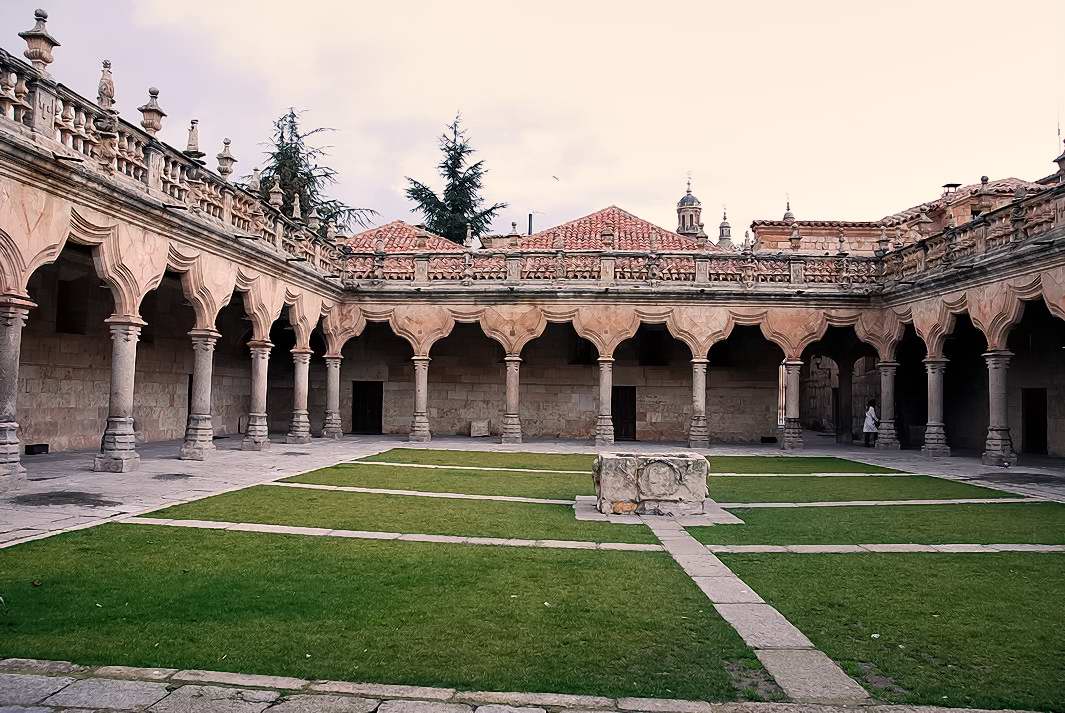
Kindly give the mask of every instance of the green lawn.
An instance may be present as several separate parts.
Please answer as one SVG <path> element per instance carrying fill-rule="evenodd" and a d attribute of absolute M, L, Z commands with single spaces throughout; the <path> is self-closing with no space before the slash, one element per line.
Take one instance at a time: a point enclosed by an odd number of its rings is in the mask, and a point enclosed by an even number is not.
<path fill-rule="evenodd" d="M 391 532 L 534 539 L 560 539 L 605 542 L 654 543 L 659 542 L 645 526 L 577 521 L 571 506 L 452 499 L 297 489 L 263 485 L 223 494 L 153 512 L 152 517 L 213 520 Z"/>
<path fill-rule="evenodd" d="M 711 473 L 736 473 L 755 474 L 762 473 L 785 474 L 805 474 L 826 472 L 837 473 L 845 472 L 866 473 L 898 473 L 902 471 L 835 457 L 775 456 L 709 456 Z"/>
<path fill-rule="evenodd" d="M 879 679 L 863 678 L 875 697 L 894 702 L 959 707 L 1006 708 L 1065 711 L 1065 597 L 1065 554 L 1000 554 L 780 555 L 722 555 L 723 561 L 859 681 L 870 669 Z"/>
<path fill-rule="evenodd" d="M 590 471 L 596 454 L 566 454 L 507 452 L 495 452 L 398 448 L 360 459 L 364 461 L 379 461 L 439 465 L 530 469 Z M 711 456 L 710 461 L 711 472 L 802 474 L 826 472 L 899 473 L 897 470 L 834 457 L 772 456 Z"/>
<path fill-rule="evenodd" d="M 566 454 L 511 452 L 490 452 L 476 451 L 397 448 L 360 459 L 364 461 L 379 461 L 439 465 L 555 470 L 570 470 L 590 473 L 596 454 Z"/>
<path fill-rule="evenodd" d="M 665 554 L 547 550 L 357 540 L 110 524 L 0 551 L 0 656 L 71 660 L 79 663 L 203 669 L 302 677 L 512 691 L 542 691 L 720 700 L 736 699 L 725 664 L 758 665 L 753 656 L 696 587 Z"/>
<path fill-rule="evenodd" d="M 704 543 L 727 544 L 853 544 L 876 543 L 1010 543 L 1065 544 L 1065 504 L 1034 502 L 1011 504 L 825 507 L 817 508 L 773 508 L 757 509 L 737 508 L 730 510 L 746 523 L 739 525 L 687 528 L 694 537 Z"/>
<path fill-rule="evenodd" d="M 979 498 L 1018 497 L 1014 494 L 954 481 L 920 475 L 888 477 L 810 477 L 796 476 L 776 478 L 762 477 L 737 477 L 711 478 L 709 482 L 710 496 L 718 502 L 802 502 L 825 501 Z"/>
<path fill-rule="evenodd" d="M 484 495 L 498 495 L 572 500 L 578 495 L 594 495 L 594 489 L 591 474 L 559 474 L 431 468 L 410 468 L 382 465 L 360 465 L 342 464 L 337 466 L 318 470 L 284 479 L 288 482 L 312 483 L 316 484 L 399 489 L 433 492 L 451 492 Z"/>

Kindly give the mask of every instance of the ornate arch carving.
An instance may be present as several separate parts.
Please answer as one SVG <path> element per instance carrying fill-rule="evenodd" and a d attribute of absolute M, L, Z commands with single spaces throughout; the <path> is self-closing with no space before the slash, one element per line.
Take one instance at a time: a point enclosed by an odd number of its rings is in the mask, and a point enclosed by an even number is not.
<path fill-rule="evenodd" d="M 28 300 L 27 284 L 34 271 L 43 265 L 55 261 L 71 233 L 72 211 L 71 203 L 52 194 L 10 180 L 0 181 L 0 289 L 4 295 Z"/>
<path fill-rule="evenodd" d="M 621 305 L 579 306 L 572 320 L 573 326 L 578 335 L 592 342 L 596 347 L 601 357 L 611 357 L 618 344 L 635 335 L 640 325 L 640 318 L 636 310 L 629 306 Z"/>
<path fill-rule="evenodd" d="M 310 345 L 310 337 L 311 333 L 317 325 L 323 311 L 323 297 L 315 293 L 286 287 L 284 299 L 285 304 L 289 305 L 288 318 L 290 324 L 293 328 L 296 336 L 295 349 L 307 349 Z"/>
<path fill-rule="evenodd" d="M 415 356 L 428 356 L 433 343 L 450 334 L 456 322 L 450 311 L 445 308 L 431 305 L 401 305 L 393 307 L 388 320 L 394 332 L 405 339 L 411 344 Z"/>
<path fill-rule="evenodd" d="M 347 341 L 361 334 L 365 328 L 367 321 L 362 310 L 358 305 L 351 303 L 341 303 L 332 308 L 322 323 L 327 345 L 326 357 L 339 357 Z"/>
<path fill-rule="evenodd" d="M 1040 275 L 1017 278 L 1004 282 L 997 282 L 970 289 L 966 292 L 968 311 L 973 322 L 984 334 L 989 350 L 1005 350 L 1008 336 L 1011 329 L 1022 317 L 1024 309 L 1024 301 L 1038 297 L 1042 289 Z"/>
<path fill-rule="evenodd" d="M 170 243 L 167 263 L 169 268 L 181 274 L 181 280 L 183 293 L 194 309 L 196 320 L 195 328 L 199 330 L 215 330 L 218 312 L 230 302 L 236 283 L 237 268 L 235 264 L 228 260 L 178 243 Z"/>
<path fill-rule="evenodd" d="M 485 334 L 502 345 L 507 354 L 519 354 L 524 346 L 530 341 L 542 335 L 547 325 L 547 320 L 542 310 L 534 306 L 512 305 L 501 305 L 483 309 L 478 321 Z"/>
<path fill-rule="evenodd" d="M 706 358 L 711 347 L 717 342 L 726 339 L 731 332 L 734 324 L 733 317 L 727 309 L 686 306 L 678 306 L 671 310 L 666 321 L 667 328 L 673 336 L 686 344 L 690 350 L 693 358 L 700 359 Z"/>
<path fill-rule="evenodd" d="M 283 285 L 275 278 L 238 266 L 236 281 L 236 289 L 242 293 L 245 310 L 253 325 L 253 339 L 260 341 L 268 341 L 272 324 L 278 319 L 284 306 L 285 291 Z"/>

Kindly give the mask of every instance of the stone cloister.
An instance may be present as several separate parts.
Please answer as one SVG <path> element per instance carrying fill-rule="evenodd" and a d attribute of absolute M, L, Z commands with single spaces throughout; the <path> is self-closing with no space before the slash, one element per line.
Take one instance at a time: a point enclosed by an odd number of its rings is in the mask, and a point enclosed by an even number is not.
<path fill-rule="evenodd" d="M 724 223 L 717 243 L 705 237 L 694 196 L 683 200 L 682 229 L 672 233 L 613 207 L 530 236 L 492 236 L 479 245 L 454 246 L 416 226 L 394 223 L 354 236 L 340 236 L 312 211 L 282 215 L 279 189 L 260 201 L 257 176 L 245 184 L 231 180 L 236 160 L 228 139 L 209 170 L 192 119 L 185 150 L 157 140 L 165 115 L 152 88 L 136 122 L 119 114 L 107 62 L 96 102 L 78 95 L 48 74 L 56 46 L 39 11 L 22 58 L 0 51 L 0 484 L 18 480 L 24 448 L 95 449 L 94 470 L 117 472 L 136 468 L 138 441 L 181 439 L 180 458 L 209 459 L 215 437 L 236 436 L 249 452 L 269 448 L 271 431 L 296 444 L 367 428 L 426 441 L 435 433 L 460 434 L 479 424 L 508 444 L 534 437 L 688 441 L 693 448 L 713 442 L 779 442 L 786 449 L 802 448 L 804 428 L 825 405 L 816 388 L 835 388 L 834 429 L 848 441 L 868 396 L 876 397 L 881 420 L 878 448 L 921 447 L 928 456 L 948 456 L 951 446 L 982 449 L 987 464 L 1010 464 L 1026 435 L 1034 452 L 1065 456 L 1065 370 L 1061 365 L 1065 306 L 1065 154 L 1057 158 L 1058 171 L 1036 181 L 1011 179 L 947 188 L 939 199 L 877 221 L 797 220 L 789 209 L 781 221 L 755 221 L 752 239 L 736 247 Z"/>

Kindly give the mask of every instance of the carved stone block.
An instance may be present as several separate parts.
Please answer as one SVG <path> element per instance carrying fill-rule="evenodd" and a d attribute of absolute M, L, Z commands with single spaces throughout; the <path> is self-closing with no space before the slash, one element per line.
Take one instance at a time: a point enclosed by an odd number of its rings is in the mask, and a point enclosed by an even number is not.
<path fill-rule="evenodd" d="M 680 453 L 645 455 L 609 452 L 597 456 L 593 471 L 598 511 L 607 514 L 621 514 L 628 513 L 670 515 L 701 513 L 707 496 L 707 478 L 710 465 L 704 456 L 694 453 Z"/>

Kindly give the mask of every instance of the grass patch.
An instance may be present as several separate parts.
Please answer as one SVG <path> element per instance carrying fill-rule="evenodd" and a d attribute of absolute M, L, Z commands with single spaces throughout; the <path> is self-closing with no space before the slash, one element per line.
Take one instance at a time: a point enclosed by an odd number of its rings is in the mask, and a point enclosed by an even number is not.
<path fill-rule="evenodd" d="M 1065 598 L 1065 555 L 1004 553 L 1000 554 L 780 555 L 722 555 L 723 561 L 859 681 L 870 663 L 895 686 L 867 686 L 876 697 L 893 702 L 961 707 L 1032 709 L 1062 711 L 1065 698 L 1065 628 L 1060 626 Z"/>
<path fill-rule="evenodd" d="M 737 508 L 730 510 L 744 521 L 744 525 L 687 528 L 700 542 L 719 544 L 830 544 L 909 543 L 939 544 L 950 543 L 1004 543 L 1065 544 L 1065 505 L 1045 502 L 1022 503 L 951 505 L 823 507 L 819 508 L 777 508 L 755 509 Z"/>
<path fill-rule="evenodd" d="M 1019 497 L 1014 494 L 954 481 L 922 475 L 889 477 L 808 477 L 798 476 L 782 478 L 744 477 L 711 478 L 709 482 L 711 497 L 720 502 L 791 502 L 974 498 Z"/>
<path fill-rule="evenodd" d="M 360 459 L 371 462 L 378 461 L 438 465 L 556 470 L 572 470 L 590 473 L 596 454 L 568 454 L 513 452 L 495 452 L 397 448 Z"/>
<path fill-rule="evenodd" d="M 383 465 L 338 465 L 287 478 L 286 482 L 311 483 L 329 485 L 400 489 L 421 491 L 563 499 L 571 500 L 580 495 L 594 495 L 594 489 L 591 474 L 558 474 L 469 470 L 437 468 L 407 468 Z"/>
<path fill-rule="evenodd" d="M 7 604 L 0 611 L 0 657 L 29 657 L 101 664 L 204 669 L 303 677 L 511 691 L 520 690 L 727 700 L 736 698 L 724 666 L 731 661 L 753 662 L 753 655 L 668 555 L 657 553 L 589 552 L 367 541 L 110 524 L 0 551 L 0 592 Z"/>
<path fill-rule="evenodd" d="M 157 511 L 150 516 L 180 519 L 197 519 L 391 532 L 534 539 L 559 539 L 604 542 L 656 543 L 657 539 L 645 526 L 576 521 L 572 507 L 559 505 L 480 501 L 294 489 L 263 485 L 223 494 Z"/>
<path fill-rule="evenodd" d="M 847 472 L 864 473 L 898 473 L 903 471 L 836 457 L 774 456 L 709 456 L 711 473 L 747 473 L 804 474 L 828 472 L 835 473 Z"/>

